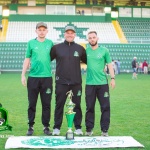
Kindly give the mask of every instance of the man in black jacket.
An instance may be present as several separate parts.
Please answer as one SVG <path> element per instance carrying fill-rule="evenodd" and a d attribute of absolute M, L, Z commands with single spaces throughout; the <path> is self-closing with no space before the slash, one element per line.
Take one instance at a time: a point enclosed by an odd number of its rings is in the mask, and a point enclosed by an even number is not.
<path fill-rule="evenodd" d="M 73 26 L 67 26 L 65 29 L 64 38 L 65 36 L 65 41 L 62 43 L 58 44 L 54 46 L 53 47 L 51 51 L 51 60 L 56 59 L 56 78 L 55 76 L 56 82 L 56 87 L 55 91 L 56 97 L 56 103 L 54 119 L 53 135 L 59 135 L 60 133 L 60 129 L 62 124 L 64 107 L 66 100 L 67 96 L 66 93 L 70 90 L 72 90 L 73 94 L 72 100 L 75 105 L 74 112 L 75 110 L 76 114 L 74 120 L 74 124 L 76 129 L 74 133 L 77 135 L 83 135 L 83 133 L 81 129 L 82 115 L 81 107 L 80 105 L 81 101 L 82 85 L 81 72 L 80 65 L 80 61 L 82 61 L 86 64 L 86 53 L 84 48 L 80 45 L 74 42 L 74 37 L 75 39 L 76 34 L 75 30 Z"/>

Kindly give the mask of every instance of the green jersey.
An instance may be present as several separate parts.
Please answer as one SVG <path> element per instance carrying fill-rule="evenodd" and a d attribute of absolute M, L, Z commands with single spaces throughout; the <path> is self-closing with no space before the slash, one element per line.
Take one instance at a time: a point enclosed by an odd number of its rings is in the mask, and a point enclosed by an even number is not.
<path fill-rule="evenodd" d="M 86 49 L 87 59 L 87 71 L 86 84 L 89 85 L 103 85 L 108 83 L 107 80 L 107 79 L 106 75 L 104 71 L 105 65 L 111 63 L 111 58 L 109 52 L 107 48 L 101 46 L 94 50 L 90 47 Z"/>
<path fill-rule="evenodd" d="M 26 58 L 30 58 L 30 69 L 29 76 L 32 77 L 51 77 L 52 75 L 51 67 L 51 63 L 50 52 L 53 45 L 53 42 L 50 40 L 46 39 L 42 42 L 39 41 L 35 39 L 31 40 L 30 40 L 27 45 L 26 56 Z"/>

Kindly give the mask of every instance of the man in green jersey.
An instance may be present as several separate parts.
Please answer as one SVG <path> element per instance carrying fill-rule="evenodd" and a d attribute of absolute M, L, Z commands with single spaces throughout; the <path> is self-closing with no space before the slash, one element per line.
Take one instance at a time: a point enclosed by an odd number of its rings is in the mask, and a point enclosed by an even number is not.
<path fill-rule="evenodd" d="M 42 118 L 41 116 L 42 123 L 44 127 L 43 131 L 46 135 L 50 135 L 51 133 L 49 128 L 50 116 L 51 106 L 52 86 L 52 80 L 51 65 L 50 52 L 53 45 L 53 41 L 46 39 L 46 35 L 48 32 L 47 26 L 48 25 L 43 22 L 41 22 L 36 25 L 36 28 L 37 38 L 30 40 L 27 45 L 26 56 L 23 65 L 21 81 L 24 86 L 26 86 L 26 79 L 25 75 L 26 71 L 30 68 L 30 72 L 29 72 L 27 84 L 28 96 L 28 103 L 29 101 L 28 110 L 28 120 L 29 128 L 27 132 L 27 135 L 32 135 L 34 131 L 33 126 L 35 122 L 34 122 L 36 110 L 36 105 L 39 93 L 40 95 L 42 106 Z"/>
<path fill-rule="evenodd" d="M 102 132 L 102 136 L 108 136 L 108 132 L 110 121 L 110 110 L 109 91 L 108 82 L 107 77 L 104 70 L 106 64 L 108 65 L 109 73 L 110 71 L 111 80 L 110 84 L 112 88 L 115 88 L 115 78 L 114 71 L 112 66 L 111 59 L 109 52 L 107 48 L 101 46 L 99 47 L 97 41 L 98 43 L 98 39 L 96 31 L 92 31 L 88 33 L 88 41 L 90 45 L 90 47 L 86 49 L 87 61 L 87 68 L 86 87 L 86 115 L 85 117 L 86 131 L 85 135 L 91 136 L 93 133 L 95 114 L 95 105 L 96 99 L 97 97 L 100 104 L 101 110 L 100 127 Z"/>

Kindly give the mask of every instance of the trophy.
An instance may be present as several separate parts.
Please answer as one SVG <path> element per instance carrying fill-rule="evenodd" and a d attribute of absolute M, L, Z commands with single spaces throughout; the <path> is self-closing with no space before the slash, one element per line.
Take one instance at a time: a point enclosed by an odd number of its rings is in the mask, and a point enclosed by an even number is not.
<path fill-rule="evenodd" d="M 66 134 L 66 139 L 69 140 L 73 140 L 74 138 L 74 134 L 72 130 L 72 128 L 74 117 L 76 113 L 77 112 L 73 112 L 73 107 L 74 109 L 75 105 L 72 101 L 72 98 L 73 94 L 72 90 L 69 91 L 65 94 L 69 95 L 67 97 L 68 100 L 69 98 L 69 101 L 66 105 L 67 109 L 68 107 L 68 112 L 65 113 L 66 115 L 68 127 L 68 130 Z"/>

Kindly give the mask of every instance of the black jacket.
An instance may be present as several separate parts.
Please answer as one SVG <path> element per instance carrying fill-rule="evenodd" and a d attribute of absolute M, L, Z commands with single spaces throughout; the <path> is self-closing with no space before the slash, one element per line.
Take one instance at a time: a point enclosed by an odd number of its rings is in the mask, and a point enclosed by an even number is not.
<path fill-rule="evenodd" d="M 82 80 L 81 78 L 81 74 L 80 61 L 86 63 L 86 53 L 84 48 L 80 45 L 74 42 L 70 42 L 64 41 L 64 42 L 53 46 L 50 54 L 51 56 L 51 60 L 56 59 L 56 83 L 60 84 L 64 84 L 71 85 L 81 84 Z"/>

